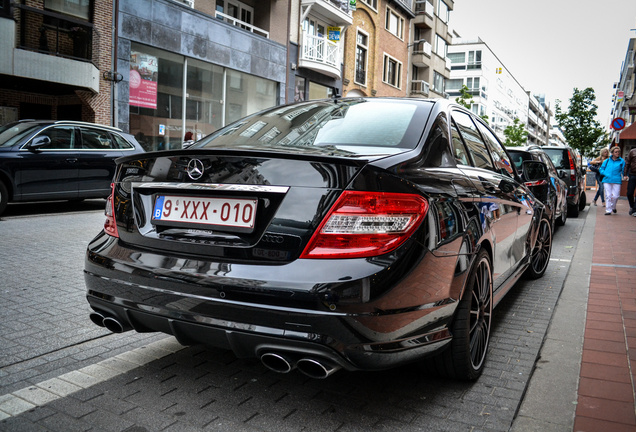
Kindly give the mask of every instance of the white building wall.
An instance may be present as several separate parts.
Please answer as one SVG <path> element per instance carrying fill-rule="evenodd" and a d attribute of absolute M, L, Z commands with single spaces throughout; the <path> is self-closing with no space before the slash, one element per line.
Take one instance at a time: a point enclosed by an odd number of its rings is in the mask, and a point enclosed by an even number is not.
<path fill-rule="evenodd" d="M 515 118 L 519 118 L 520 122 L 527 127 L 528 119 L 529 96 L 523 88 L 498 58 L 490 49 L 487 44 L 480 40 L 455 39 L 452 45 L 448 47 L 449 54 L 462 52 L 466 53 L 466 61 L 470 51 L 481 51 L 481 69 L 468 69 L 468 63 L 466 69 L 456 69 L 460 64 L 451 63 L 450 79 L 463 79 L 465 84 L 468 78 L 480 77 L 480 88 L 479 95 L 473 95 L 474 102 L 483 107 L 491 126 L 501 140 L 506 141 L 503 132 L 508 125 L 512 125 Z M 451 101 L 458 96 L 449 92 Z"/>

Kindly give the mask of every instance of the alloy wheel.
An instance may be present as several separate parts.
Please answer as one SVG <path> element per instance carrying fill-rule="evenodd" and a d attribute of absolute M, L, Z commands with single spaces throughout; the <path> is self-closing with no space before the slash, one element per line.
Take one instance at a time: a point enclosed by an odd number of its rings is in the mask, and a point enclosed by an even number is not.
<path fill-rule="evenodd" d="M 481 368 L 486 356 L 490 332 L 492 315 L 492 305 L 490 267 L 488 261 L 484 258 L 478 265 L 474 273 L 474 282 L 470 310 L 470 322 L 469 333 L 471 361 L 473 369 L 478 370 Z"/>

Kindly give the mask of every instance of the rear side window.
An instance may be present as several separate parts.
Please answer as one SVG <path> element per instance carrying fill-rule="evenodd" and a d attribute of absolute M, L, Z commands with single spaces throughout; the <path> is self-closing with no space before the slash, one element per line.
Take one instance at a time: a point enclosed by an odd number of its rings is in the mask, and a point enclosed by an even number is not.
<path fill-rule="evenodd" d="M 494 134 L 482 124 L 478 123 L 478 127 L 490 149 L 492 158 L 493 159 L 496 171 L 504 175 L 514 178 L 513 168 L 510 159 Z"/>
<path fill-rule="evenodd" d="M 113 144 L 113 140 L 108 132 L 95 129 L 81 128 L 82 139 L 83 149 L 89 149 L 108 150 L 116 148 Z"/>
<path fill-rule="evenodd" d="M 462 136 L 468 148 L 469 153 L 471 154 L 476 167 L 493 170 L 494 168 L 486 146 L 476 126 L 468 114 L 456 111 L 452 113 L 452 117 L 456 122 Z"/>
<path fill-rule="evenodd" d="M 454 121 L 451 120 L 451 125 L 452 141 L 454 157 L 457 164 L 466 165 L 471 165 L 467 152 L 464 145 L 463 140 L 457 126 Z"/>
<path fill-rule="evenodd" d="M 129 149 L 134 147 L 123 138 L 117 134 L 113 133 L 114 134 L 111 134 L 113 138 L 113 142 L 114 148 L 119 149 Z"/>

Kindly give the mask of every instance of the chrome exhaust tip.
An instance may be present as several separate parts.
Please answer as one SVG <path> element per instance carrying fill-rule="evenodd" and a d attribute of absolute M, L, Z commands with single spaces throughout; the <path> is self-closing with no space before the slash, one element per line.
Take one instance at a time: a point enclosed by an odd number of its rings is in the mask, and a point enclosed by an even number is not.
<path fill-rule="evenodd" d="M 104 321 L 105 317 L 101 314 L 96 312 L 91 312 L 89 315 L 90 320 L 96 325 L 100 327 L 105 327 Z"/>
<path fill-rule="evenodd" d="M 313 359 L 308 358 L 305 358 L 298 360 L 297 365 L 299 371 L 308 376 L 312 378 L 319 379 L 324 379 L 341 369 L 341 367 L 339 366 Z"/>
<path fill-rule="evenodd" d="M 271 370 L 275 372 L 282 373 L 287 373 L 295 368 L 295 364 L 291 360 L 280 354 L 271 352 L 267 352 L 262 354 L 260 358 L 264 366 Z"/>
<path fill-rule="evenodd" d="M 116 319 L 111 317 L 107 317 L 103 319 L 103 326 L 107 328 L 110 331 L 114 333 L 121 333 L 125 331 L 123 325 Z"/>

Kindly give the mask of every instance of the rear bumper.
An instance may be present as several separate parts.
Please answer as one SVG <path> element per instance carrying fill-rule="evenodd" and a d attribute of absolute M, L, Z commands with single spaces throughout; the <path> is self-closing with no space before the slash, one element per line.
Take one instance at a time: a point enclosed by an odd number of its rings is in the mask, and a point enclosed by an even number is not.
<path fill-rule="evenodd" d="M 380 370 L 415 361 L 443 350 L 452 338 L 448 328 L 457 304 L 452 283 L 442 290 L 436 283 L 423 280 L 419 286 L 408 277 L 395 280 L 388 277 L 388 266 L 401 264 L 395 261 L 382 264 L 363 259 L 350 260 L 344 265 L 325 260 L 298 260 L 286 266 L 258 266 L 186 260 L 130 249 L 114 238 L 103 235 L 91 242 L 87 254 L 85 275 L 88 303 L 99 313 L 117 318 L 124 326 L 140 332 L 156 331 L 174 335 L 183 345 L 202 344 L 231 350 L 239 357 L 259 357 L 266 352 L 278 352 L 297 358 L 309 356 L 321 358 L 348 370 Z M 416 268 L 425 275 L 429 268 L 440 268 L 441 260 L 450 260 L 449 266 L 454 268 L 453 258 L 434 258 L 429 252 Z M 363 292 L 365 287 L 373 291 L 377 282 L 392 286 L 375 301 Z M 355 292 L 360 287 L 359 298 L 346 299 L 343 294 Z M 449 278 L 461 286 L 464 274 Z M 413 296 L 420 296 L 420 302 L 413 305 Z M 396 308 L 386 309 L 390 303 Z"/>

